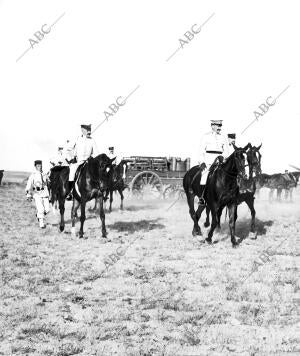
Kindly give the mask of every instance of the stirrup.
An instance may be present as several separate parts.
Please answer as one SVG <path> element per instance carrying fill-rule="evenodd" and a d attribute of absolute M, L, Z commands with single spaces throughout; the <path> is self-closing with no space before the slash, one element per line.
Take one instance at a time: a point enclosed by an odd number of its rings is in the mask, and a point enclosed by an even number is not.
<path fill-rule="evenodd" d="M 68 201 L 72 201 L 73 200 L 73 196 L 71 191 L 67 196 L 66 199 Z"/>
<path fill-rule="evenodd" d="M 207 205 L 206 204 L 205 199 L 202 197 L 200 197 L 199 200 L 198 205 L 203 206 Z"/>

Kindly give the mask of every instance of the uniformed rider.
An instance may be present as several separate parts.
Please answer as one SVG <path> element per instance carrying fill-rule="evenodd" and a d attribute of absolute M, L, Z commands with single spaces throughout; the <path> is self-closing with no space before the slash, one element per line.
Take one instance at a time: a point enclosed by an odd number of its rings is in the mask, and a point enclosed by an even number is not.
<path fill-rule="evenodd" d="M 234 145 L 236 145 L 236 135 L 235 133 L 231 133 L 227 135 L 228 137 L 228 150 L 229 150 L 228 154 L 231 155 L 234 151 L 235 150 Z"/>
<path fill-rule="evenodd" d="M 228 142 L 226 137 L 221 134 L 222 124 L 222 120 L 211 120 L 211 131 L 203 135 L 200 144 L 200 153 L 199 157 L 200 161 L 199 164 L 202 169 L 202 173 L 201 180 L 200 184 L 202 188 L 202 195 L 199 201 L 200 206 L 205 204 L 203 197 L 209 169 L 217 157 L 222 156 L 225 158 L 227 158 L 229 154 Z"/>
<path fill-rule="evenodd" d="M 121 160 L 118 154 L 116 154 L 114 146 L 110 146 L 108 149 L 108 157 L 111 159 L 115 158 L 114 163 L 114 164 L 118 165 L 121 161 Z M 124 163 L 123 165 L 122 178 L 125 179 L 126 177 L 126 164 Z"/>
<path fill-rule="evenodd" d="M 93 155 L 97 155 L 97 150 L 96 145 L 94 141 L 91 136 L 91 124 L 87 125 L 83 124 L 81 127 L 82 134 L 77 140 L 74 146 L 74 154 L 72 162 L 70 163 L 69 184 L 69 190 L 70 192 L 66 200 L 72 200 L 72 192 L 74 185 L 75 174 L 78 167 L 85 162 Z"/>
<path fill-rule="evenodd" d="M 63 147 L 59 145 L 57 155 L 55 157 L 51 158 L 50 163 L 52 167 L 59 166 L 66 166 L 67 164 L 67 162 L 65 158 L 64 151 Z"/>

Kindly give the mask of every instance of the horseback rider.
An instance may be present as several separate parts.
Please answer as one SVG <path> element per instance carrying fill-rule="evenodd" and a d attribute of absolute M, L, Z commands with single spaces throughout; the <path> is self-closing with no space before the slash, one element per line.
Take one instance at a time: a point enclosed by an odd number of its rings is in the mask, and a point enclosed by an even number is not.
<path fill-rule="evenodd" d="M 202 189 L 202 193 L 198 203 L 201 205 L 205 205 L 205 202 L 203 196 L 209 170 L 211 166 L 217 157 L 221 161 L 229 156 L 229 151 L 228 142 L 225 136 L 221 135 L 222 123 L 223 120 L 211 120 L 211 131 L 203 135 L 200 144 L 200 161 L 199 163 L 202 173 L 200 185 Z"/>
<path fill-rule="evenodd" d="M 58 149 L 57 155 L 55 157 L 51 158 L 50 163 L 53 166 L 51 167 L 60 166 L 66 166 L 68 165 L 66 159 L 65 160 L 64 150 L 62 146 L 59 146 Z"/>
<path fill-rule="evenodd" d="M 96 145 L 94 141 L 91 136 L 91 125 L 82 124 L 81 127 L 82 134 L 77 140 L 73 148 L 74 152 L 73 153 L 73 160 L 69 161 L 70 165 L 69 182 L 69 194 L 66 199 L 68 200 L 72 200 L 72 192 L 74 185 L 75 174 L 77 170 L 77 168 L 85 162 L 91 157 L 97 153 Z"/>
<path fill-rule="evenodd" d="M 227 135 L 228 139 L 228 155 L 230 155 L 235 151 L 234 146 L 235 144 L 236 146 L 236 135 L 235 133 L 231 133 Z"/>
<path fill-rule="evenodd" d="M 118 156 L 115 152 L 115 148 L 112 146 L 111 145 L 108 149 L 108 154 L 107 154 L 110 159 L 115 158 L 114 164 L 115 163 L 117 166 L 121 161 Z M 124 163 L 123 167 L 123 171 L 122 178 L 125 179 L 126 177 L 126 166 Z"/>
<path fill-rule="evenodd" d="M 26 188 L 26 197 L 28 201 L 32 201 L 32 197 L 35 201 L 37 212 L 36 216 L 39 222 L 40 228 L 45 228 L 46 226 L 44 222 L 44 217 L 49 211 L 49 194 L 47 186 L 47 179 L 46 175 L 42 172 L 42 162 L 43 161 L 39 160 L 34 161 L 35 170 L 30 176 L 27 183 Z"/>

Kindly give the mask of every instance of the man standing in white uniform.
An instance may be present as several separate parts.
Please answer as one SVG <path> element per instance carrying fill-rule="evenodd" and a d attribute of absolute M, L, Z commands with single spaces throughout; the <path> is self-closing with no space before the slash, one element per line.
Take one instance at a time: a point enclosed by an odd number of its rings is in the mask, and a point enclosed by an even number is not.
<path fill-rule="evenodd" d="M 209 132 L 203 135 L 200 145 L 200 153 L 199 157 L 200 161 L 199 163 L 204 169 L 202 172 L 201 181 L 200 183 L 202 187 L 202 196 L 200 199 L 199 203 L 203 205 L 205 203 L 203 198 L 204 188 L 206 184 L 209 169 L 212 164 L 218 156 L 222 156 L 225 158 L 227 158 L 229 154 L 228 143 L 226 137 L 221 134 L 222 120 L 211 120 L 211 127 L 213 129 Z"/>
<path fill-rule="evenodd" d="M 68 195 L 67 200 L 71 200 L 72 196 L 71 194 L 74 184 L 75 175 L 77 168 L 87 160 L 93 155 L 96 155 L 97 151 L 95 142 L 91 137 L 91 125 L 81 125 L 82 134 L 77 140 L 74 146 L 74 156 L 73 161 L 70 165 L 69 182 L 69 186 L 70 194 Z"/>
<path fill-rule="evenodd" d="M 32 197 L 35 201 L 37 211 L 36 215 L 38 219 L 40 228 L 45 228 L 46 226 L 44 222 L 44 217 L 49 211 L 49 194 L 46 182 L 47 182 L 47 178 L 45 174 L 43 174 L 42 169 L 42 160 L 37 160 L 34 162 L 35 170 L 30 176 L 27 183 L 26 188 L 26 196 L 28 201 L 32 201 Z"/>

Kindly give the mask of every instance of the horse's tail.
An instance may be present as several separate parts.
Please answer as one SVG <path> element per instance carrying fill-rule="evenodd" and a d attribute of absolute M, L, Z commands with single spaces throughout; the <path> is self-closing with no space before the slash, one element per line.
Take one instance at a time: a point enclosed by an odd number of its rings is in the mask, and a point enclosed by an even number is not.
<path fill-rule="evenodd" d="M 201 196 L 200 187 L 201 175 L 201 171 L 199 167 L 200 166 L 193 166 L 190 170 L 185 173 L 183 180 L 183 187 L 185 192 L 187 196 L 190 194 Z"/>
<path fill-rule="evenodd" d="M 50 189 L 50 203 L 51 203 L 53 207 L 57 207 L 57 202 L 58 204 L 59 200 L 64 199 L 63 189 L 64 184 L 68 179 L 69 167 L 60 166 L 58 167 L 51 168 L 49 180 L 50 179 L 49 191 Z"/>

